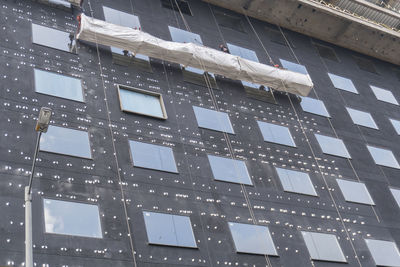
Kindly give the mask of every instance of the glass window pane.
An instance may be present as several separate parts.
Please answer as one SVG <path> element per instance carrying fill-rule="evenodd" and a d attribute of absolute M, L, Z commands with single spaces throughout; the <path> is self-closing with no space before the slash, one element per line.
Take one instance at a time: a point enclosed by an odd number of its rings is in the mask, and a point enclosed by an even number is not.
<path fill-rule="evenodd" d="M 370 146 L 367 145 L 367 147 L 376 164 L 379 165 L 400 169 L 400 166 L 392 151 L 386 149 Z"/>
<path fill-rule="evenodd" d="M 364 183 L 346 180 L 340 179 L 336 179 L 336 180 L 343 195 L 346 201 L 364 204 L 375 205 L 375 204 L 365 184 Z"/>
<path fill-rule="evenodd" d="M 178 173 L 176 165 L 172 148 L 151 144 L 134 141 L 129 141 L 133 163 L 134 166 L 164 171 Z"/>
<path fill-rule="evenodd" d="M 141 27 L 140 21 L 138 16 L 124 12 L 104 6 L 103 5 L 103 9 L 105 20 L 105 21 L 118 25 L 122 26 L 136 29 L 140 29 Z M 123 50 L 115 47 L 111 47 L 111 51 L 114 53 L 124 55 Z M 148 61 L 149 57 L 144 55 L 138 54 L 134 57 L 139 58 Z"/>
<path fill-rule="evenodd" d="M 72 100 L 83 102 L 84 100 L 83 98 L 82 83 L 80 79 L 75 78 L 37 69 L 34 69 L 35 85 L 35 91 L 39 93 L 50 95 Z"/>
<path fill-rule="evenodd" d="M 370 85 L 371 88 L 377 99 L 381 101 L 397 105 L 399 105 L 399 104 L 394 96 L 391 91 L 381 88 Z"/>
<path fill-rule="evenodd" d="M 346 107 L 348 108 L 346 108 L 354 124 L 371 128 L 376 129 L 378 129 L 378 127 L 375 122 L 370 113 L 350 108 Z"/>
<path fill-rule="evenodd" d="M 309 232 L 301 231 L 302 235 L 306 244 L 308 250 L 312 259 L 317 260 L 329 261 L 338 262 L 347 262 L 340 246 L 335 235 L 331 234 L 325 234 L 321 233 Z"/>
<path fill-rule="evenodd" d="M 239 183 L 248 185 L 252 185 L 252 182 L 249 176 L 247 168 L 245 162 L 238 160 L 231 159 L 227 158 L 208 155 L 208 157 L 213 174 L 215 180 L 227 181 L 228 182 Z"/>
<path fill-rule="evenodd" d="M 330 117 L 330 115 L 325 106 L 323 101 L 316 99 L 315 99 L 308 97 L 301 97 L 302 100 L 301 100 L 300 104 L 303 110 L 303 111 L 318 115 L 328 117 Z"/>
<path fill-rule="evenodd" d="M 336 138 L 322 135 L 318 134 L 314 134 L 323 152 L 323 153 L 338 156 L 340 157 L 351 158 L 351 157 L 346 147 L 341 139 Z"/>
<path fill-rule="evenodd" d="M 40 150 L 43 151 L 56 153 L 85 158 L 92 159 L 89 137 L 88 133 L 84 131 L 77 130 L 61 127 L 50 125 L 47 132 L 42 134 L 40 142 Z"/>
<path fill-rule="evenodd" d="M 400 135 L 400 121 L 398 120 L 390 119 L 390 120 L 398 135 Z"/>
<path fill-rule="evenodd" d="M 296 147 L 296 145 L 294 141 L 288 128 L 286 127 L 270 123 L 263 122 L 259 121 L 257 121 L 259 127 L 263 136 L 265 142 L 266 141 L 289 146 Z"/>
<path fill-rule="evenodd" d="M 398 189 L 390 188 L 390 190 L 398 205 L 400 208 L 400 189 Z"/>
<path fill-rule="evenodd" d="M 202 40 L 200 35 L 198 34 L 183 30 L 170 26 L 168 26 L 172 41 L 174 42 L 185 43 L 192 43 L 202 45 Z M 204 74 L 203 70 L 191 67 L 186 67 L 185 70 L 193 72 L 199 74 Z"/>
<path fill-rule="evenodd" d="M 269 255 L 273 255 L 278 256 L 275 246 L 268 228 L 269 227 L 263 226 L 246 224 L 229 222 L 229 226 L 237 252 L 254 254 Z"/>
<path fill-rule="evenodd" d="M 278 175 L 284 190 L 290 192 L 305 194 L 314 196 L 318 196 L 315 190 L 311 180 L 308 174 L 303 172 L 296 171 L 285 169 L 280 168 L 276 168 Z"/>
<path fill-rule="evenodd" d="M 147 115 L 155 117 L 162 118 L 166 119 L 166 114 L 164 114 L 163 104 L 161 95 L 155 93 L 149 92 L 143 90 L 132 88 L 126 88 L 122 86 L 118 86 L 121 106 L 121 110 L 125 111 Z"/>
<path fill-rule="evenodd" d="M 148 240 L 150 244 L 154 244 L 174 246 L 189 247 L 197 248 L 197 245 L 194 236 L 191 223 L 190 218 L 186 216 L 181 216 L 154 212 L 150 212 L 144 211 L 143 213 L 146 229 Z"/>
<path fill-rule="evenodd" d="M 329 73 L 328 74 L 335 88 L 358 94 L 358 92 L 353 83 L 350 79 L 346 78 L 336 75 Z"/>
<path fill-rule="evenodd" d="M 69 52 L 74 44 L 71 41 L 70 37 L 70 33 L 62 31 L 32 23 L 32 39 L 33 43 L 53 48 Z"/>
<path fill-rule="evenodd" d="M 374 260 L 376 265 L 381 266 L 400 266 L 400 254 L 395 242 L 379 240 L 367 239 L 365 239 L 366 243 L 371 254 Z"/>
<path fill-rule="evenodd" d="M 227 113 L 217 111 L 193 106 L 193 108 L 197 122 L 199 127 L 218 131 L 234 134 L 234 131 L 231 124 L 229 116 Z"/>
<path fill-rule="evenodd" d="M 281 59 L 280 60 L 280 61 L 282 65 L 285 69 L 292 70 L 290 71 L 301 73 L 307 75 L 308 73 L 306 67 L 300 64 L 295 63 Z"/>
<path fill-rule="evenodd" d="M 252 61 L 259 62 L 258 58 L 255 52 L 255 51 L 245 48 L 238 46 L 233 44 L 227 43 L 227 46 L 230 54 L 238 56 Z M 242 81 L 243 86 L 251 87 L 252 88 L 259 89 L 261 85 L 248 82 L 244 81 Z"/>
<path fill-rule="evenodd" d="M 102 233 L 101 229 L 99 211 L 97 205 L 95 205 L 47 199 L 44 199 L 44 209 L 45 229 L 47 233 L 51 233 L 67 235 L 71 235 L 87 237 L 102 238 Z"/>

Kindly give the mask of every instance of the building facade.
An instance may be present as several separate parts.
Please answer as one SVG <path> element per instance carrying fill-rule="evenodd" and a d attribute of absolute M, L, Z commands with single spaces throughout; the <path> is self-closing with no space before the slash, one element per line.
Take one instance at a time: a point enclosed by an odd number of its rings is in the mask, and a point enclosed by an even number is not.
<path fill-rule="evenodd" d="M 235 55 L 309 75 L 315 86 L 307 98 L 276 91 L 264 86 L 233 80 L 197 69 L 186 67 L 95 43 L 74 40 L 80 8 L 71 6 L 65 1 L 2 0 L 0 7 L 0 77 L 2 113 L 0 123 L 0 266 L 24 266 L 24 191 L 31 169 L 36 135 L 34 128 L 40 107 L 47 106 L 54 111 L 48 133 L 42 135 L 33 186 L 33 237 L 35 266 L 133 266 L 144 267 L 167 266 L 314 266 L 400 266 L 400 179 L 400 106 L 400 75 L 399 66 L 198 0 L 183 1 L 165 0 L 86 0 L 82 7 L 85 14 L 108 22 L 142 30 L 160 38 L 177 42 L 193 42 L 217 49 L 222 45 Z"/>

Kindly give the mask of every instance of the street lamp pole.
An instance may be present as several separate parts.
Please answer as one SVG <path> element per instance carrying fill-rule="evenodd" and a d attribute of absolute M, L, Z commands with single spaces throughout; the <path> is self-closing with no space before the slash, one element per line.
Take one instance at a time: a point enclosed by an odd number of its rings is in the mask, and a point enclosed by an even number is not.
<path fill-rule="evenodd" d="M 28 186 L 25 187 L 25 267 L 33 267 L 33 253 L 32 230 L 32 196 L 31 191 L 34 174 L 37 155 L 38 154 L 41 134 L 47 132 L 48 127 L 50 122 L 51 114 L 51 108 L 42 107 L 39 113 L 38 121 L 37 121 L 35 129 L 37 132 L 37 138 L 33 160 L 31 172 Z"/>

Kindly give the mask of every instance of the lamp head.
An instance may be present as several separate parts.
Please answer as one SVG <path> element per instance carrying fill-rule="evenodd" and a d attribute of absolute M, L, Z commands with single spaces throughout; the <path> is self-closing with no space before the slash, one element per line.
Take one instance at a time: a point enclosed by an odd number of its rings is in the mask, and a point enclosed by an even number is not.
<path fill-rule="evenodd" d="M 51 117 L 52 113 L 52 111 L 51 109 L 46 107 L 42 107 L 40 110 L 39 115 L 35 129 L 36 131 L 45 132 L 43 133 L 47 132 Z"/>

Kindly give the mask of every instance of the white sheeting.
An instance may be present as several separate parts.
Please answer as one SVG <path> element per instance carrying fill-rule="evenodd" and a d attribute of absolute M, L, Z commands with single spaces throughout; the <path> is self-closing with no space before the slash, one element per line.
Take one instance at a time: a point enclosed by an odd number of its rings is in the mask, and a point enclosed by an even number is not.
<path fill-rule="evenodd" d="M 208 72 L 224 76 L 231 79 L 240 80 L 264 85 L 280 91 L 287 92 L 303 96 L 307 96 L 313 87 L 313 83 L 308 75 L 281 69 L 249 60 L 200 45 L 191 43 L 177 43 L 160 39 L 142 31 L 109 23 L 89 17 L 82 14 L 80 29 L 77 35 L 77 39 L 98 43 L 102 45 L 111 46 L 130 51 L 135 54 L 137 53 L 164 60 L 196 68 L 202 69 Z"/>

